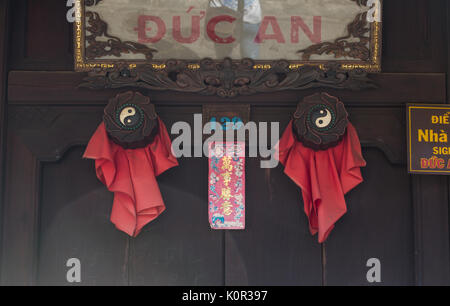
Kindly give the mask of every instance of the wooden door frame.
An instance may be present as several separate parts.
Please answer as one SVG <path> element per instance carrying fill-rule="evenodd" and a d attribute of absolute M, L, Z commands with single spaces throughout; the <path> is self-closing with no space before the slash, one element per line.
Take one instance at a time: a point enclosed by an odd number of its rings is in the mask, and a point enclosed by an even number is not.
<path fill-rule="evenodd" d="M 87 143 L 90 135 L 73 135 L 68 139 L 57 144 L 57 148 L 36 147 L 20 137 L 20 121 L 16 113 L 35 112 L 39 115 L 39 109 L 69 108 L 82 110 L 94 106 L 103 106 L 109 98 L 118 91 L 112 90 L 93 92 L 77 88 L 77 83 L 84 75 L 72 72 L 11 72 L 9 80 L 9 102 L 11 120 L 8 132 L 8 145 L 6 175 L 5 205 L 3 218 L 4 228 L 3 238 L 2 283 L 27 285 L 36 284 L 36 260 L 39 238 L 38 234 L 41 167 L 43 162 L 60 160 L 69 146 Z M 448 188 L 447 178 L 428 176 L 412 177 L 414 223 L 416 276 L 415 283 L 419 285 L 448 284 L 449 278 Z M 389 108 L 404 109 L 404 103 L 398 101 L 429 101 L 435 103 L 445 103 L 445 93 L 446 81 L 445 74 L 382 74 L 377 77 L 379 83 L 387 85 L 371 92 L 332 92 L 337 96 L 345 98 L 349 107 L 369 109 Z M 405 144 L 390 143 L 375 131 L 371 134 L 359 133 L 364 147 L 374 147 L 384 152 L 390 163 L 403 164 L 402 152 Z M 155 105 L 183 105 L 196 103 L 225 102 L 218 98 L 198 101 L 198 97 L 170 93 L 158 93 L 148 92 Z M 241 102 L 249 102 L 254 105 L 266 104 L 272 101 L 280 101 L 280 106 L 295 106 L 300 97 L 310 93 L 286 92 L 273 95 L 268 94 L 253 98 L 242 98 Z M 60 91 L 65 91 L 66 95 L 60 96 Z M 46 105 L 41 104 L 45 99 Z M 13 123 L 18 120 L 19 125 Z"/>
<path fill-rule="evenodd" d="M 30 106 L 39 108 L 43 100 L 49 106 L 82 106 L 104 105 L 109 97 L 116 93 L 116 89 L 97 92 L 81 90 L 76 86 L 85 74 L 70 72 L 11 72 L 8 80 L 7 55 L 8 51 L 10 11 L 10 0 L 0 1 L 0 19 L 2 23 L 0 30 L 0 185 L 5 186 L 0 195 L 1 202 L 0 229 L 0 279 L 2 284 L 36 285 L 36 257 L 39 238 L 37 234 L 39 211 L 41 163 L 59 159 L 63 156 L 65 144 L 57 151 L 36 153 L 12 131 L 8 131 L 8 147 L 5 155 L 7 116 L 7 106 L 19 108 Z M 415 285 L 448 285 L 450 281 L 450 262 L 449 202 L 450 186 L 448 178 L 429 176 L 414 176 L 410 179 L 413 196 L 415 251 Z M 450 103 L 450 59 L 448 59 L 447 75 L 434 73 L 418 74 L 384 73 L 375 77 L 381 88 L 370 93 L 330 92 L 347 100 L 349 106 L 372 107 L 384 106 L 388 107 L 403 108 L 405 102 Z M 280 105 L 294 105 L 301 97 L 311 93 L 310 92 L 286 92 L 235 99 L 240 102 L 262 105 L 280 101 Z M 163 92 L 150 94 L 155 103 L 168 104 L 223 102 L 224 100 L 214 98 L 175 94 Z M 360 135 L 364 146 L 376 147 L 389 156 L 389 144 L 369 141 L 366 135 Z M 447 37 L 450 37 L 450 3 L 447 3 Z M 62 98 L 60 94 L 63 89 L 67 95 Z M 395 160 L 395 153 L 389 158 Z M 9 161 L 5 167 L 4 159 Z M 450 51 L 450 39 L 447 44 Z M 40 87 L 39 94 L 35 92 Z"/>
<path fill-rule="evenodd" d="M 6 120 L 7 116 L 7 103 L 8 71 L 8 64 L 7 59 L 8 59 L 10 27 L 10 0 L 5 0 L 0 2 L 0 217 L 0 247 L 2 244 L 3 230 L 3 209 L 4 203 L 3 199 L 4 183 L 5 172 L 4 170 L 6 146 L 5 142 L 7 122 Z M 2 253 L 0 249 L 0 263 L 2 259 Z M 0 276 L 1 274 L 1 265 L 0 267 Z"/>

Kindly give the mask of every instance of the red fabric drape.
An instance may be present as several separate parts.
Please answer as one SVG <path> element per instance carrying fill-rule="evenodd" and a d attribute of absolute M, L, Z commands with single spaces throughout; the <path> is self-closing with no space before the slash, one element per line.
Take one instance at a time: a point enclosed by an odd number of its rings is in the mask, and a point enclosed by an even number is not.
<path fill-rule="evenodd" d="M 159 131 L 152 143 L 144 148 L 136 149 L 124 149 L 110 140 L 103 122 L 92 137 L 84 154 L 84 158 L 94 159 L 97 177 L 115 195 L 111 215 L 111 220 L 117 228 L 134 237 L 138 235 L 144 226 L 156 218 L 166 209 L 155 177 L 178 164 L 177 160 L 173 155 L 171 149 L 171 141 L 164 124 L 159 118 Z"/>
<path fill-rule="evenodd" d="M 284 171 L 301 189 L 304 202 L 304 209 L 309 221 L 310 232 L 314 235 L 318 233 L 318 242 L 323 243 L 327 238 L 336 223 L 347 211 L 344 195 L 363 181 L 360 168 L 366 165 L 361 152 L 361 147 L 357 133 L 354 127 L 350 123 L 343 139 L 337 146 L 323 151 L 315 151 L 306 147 L 294 137 L 291 121 L 277 147 L 280 161 L 285 167 Z"/>

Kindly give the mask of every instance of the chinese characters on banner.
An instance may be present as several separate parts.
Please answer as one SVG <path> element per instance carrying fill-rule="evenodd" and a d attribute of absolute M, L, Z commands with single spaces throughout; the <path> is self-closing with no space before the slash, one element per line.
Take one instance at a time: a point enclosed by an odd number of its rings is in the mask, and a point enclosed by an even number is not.
<path fill-rule="evenodd" d="M 209 207 L 209 221 L 212 229 L 239 230 L 245 229 L 245 143 L 241 142 L 236 143 L 232 142 L 212 142 L 209 146 L 209 195 L 208 199 Z"/>

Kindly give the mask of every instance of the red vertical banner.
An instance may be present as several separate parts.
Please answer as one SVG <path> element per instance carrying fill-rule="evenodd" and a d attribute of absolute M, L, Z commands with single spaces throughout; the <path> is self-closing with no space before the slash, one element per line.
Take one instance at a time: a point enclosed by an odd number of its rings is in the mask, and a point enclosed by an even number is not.
<path fill-rule="evenodd" d="M 245 142 L 212 142 L 209 146 L 209 221 L 212 229 L 225 230 L 240 230 L 245 229 Z"/>

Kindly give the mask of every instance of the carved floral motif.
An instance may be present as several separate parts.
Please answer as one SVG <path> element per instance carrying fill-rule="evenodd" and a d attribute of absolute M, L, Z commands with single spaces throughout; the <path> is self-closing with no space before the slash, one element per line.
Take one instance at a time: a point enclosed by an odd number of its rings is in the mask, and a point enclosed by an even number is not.
<path fill-rule="evenodd" d="M 321 87 L 325 88 L 358 90 L 377 87 L 367 76 L 367 73 L 359 69 L 348 71 L 340 70 L 338 63 L 330 63 L 322 69 L 315 66 L 303 66 L 296 70 L 290 69 L 288 61 L 275 61 L 269 70 L 254 69 L 254 62 L 248 58 L 236 63 L 229 58 L 219 62 L 209 59 L 201 60 L 199 69 L 189 69 L 189 63 L 185 61 L 170 60 L 165 62 L 163 70 L 156 70 L 152 65 L 140 66 L 131 70 L 124 66 L 114 71 L 88 76 L 80 86 L 93 89 L 135 87 L 153 90 L 169 90 L 194 93 L 211 96 L 215 95 L 225 98 L 233 98 L 238 96 L 285 90 L 301 90 Z"/>
<path fill-rule="evenodd" d="M 340 37 L 332 42 L 327 42 L 319 43 L 298 51 L 297 53 L 302 54 L 302 60 L 310 60 L 312 55 L 333 54 L 335 58 L 340 58 L 345 57 L 358 59 L 364 61 L 368 61 L 370 58 L 369 41 L 370 43 L 370 35 L 366 35 L 370 32 L 370 25 L 367 19 L 367 12 L 357 14 L 355 18 L 347 27 L 348 34 L 346 36 Z M 350 0 L 355 2 L 360 6 L 366 6 L 368 0 Z"/>
<path fill-rule="evenodd" d="M 106 56 L 113 56 L 120 57 L 124 53 L 144 54 L 147 61 L 151 61 L 153 57 L 153 53 L 157 52 L 157 50 L 135 42 L 127 41 L 123 41 L 119 38 L 108 34 L 108 28 L 107 23 L 102 20 L 97 12 L 86 12 L 85 15 L 87 23 L 85 30 L 91 34 L 85 36 L 87 45 L 85 50 L 87 59 L 92 60 Z M 101 40 L 97 39 L 99 38 L 104 38 Z"/>

